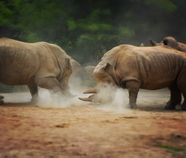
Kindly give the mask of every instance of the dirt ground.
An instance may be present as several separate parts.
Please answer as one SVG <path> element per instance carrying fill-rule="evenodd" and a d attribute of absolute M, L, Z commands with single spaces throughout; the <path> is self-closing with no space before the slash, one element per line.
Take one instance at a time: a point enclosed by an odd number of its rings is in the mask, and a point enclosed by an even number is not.
<path fill-rule="evenodd" d="M 80 157 L 122 157 L 133 158 L 144 157 L 157 158 L 182 157 L 186 157 L 186 112 L 181 111 L 179 108 L 175 111 L 169 111 L 163 109 L 169 98 L 169 93 L 165 88 L 164 90 L 150 91 L 140 90 L 138 97 L 138 109 L 132 110 L 116 105 L 96 105 L 78 100 L 71 105 L 63 108 L 58 107 L 52 108 L 52 106 L 45 108 L 35 105 L 28 104 L 30 97 L 28 93 L 18 93 L 4 94 L 5 98 L 5 105 L 0 105 L 0 157 L 71 157 L 75 156 Z M 125 96 L 127 103 L 128 101 L 127 95 Z"/>

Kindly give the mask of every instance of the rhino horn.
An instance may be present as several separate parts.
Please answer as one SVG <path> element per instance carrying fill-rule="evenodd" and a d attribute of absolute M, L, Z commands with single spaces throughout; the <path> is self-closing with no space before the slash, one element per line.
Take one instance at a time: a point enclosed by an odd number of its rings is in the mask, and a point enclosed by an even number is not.
<path fill-rule="evenodd" d="M 140 47 L 144 47 L 144 43 L 142 43 L 141 42 Z"/>
<path fill-rule="evenodd" d="M 83 101 L 87 101 L 91 102 L 92 100 L 89 98 L 77 98 Z"/>
<path fill-rule="evenodd" d="M 92 102 L 93 98 L 95 95 L 94 93 L 93 95 L 91 95 L 87 98 L 78 98 L 83 101 L 87 101 Z"/>
<path fill-rule="evenodd" d="M 85 90 L 87 91 L 83 92 L 83 94 L 96 93 L 99 91 L 95 88 L 91 88 L 93 89 Z"/>
<path fill-rule="evenodd" d="M 151 39 L 148 39 L 149 43 L 151 46 L 155 46 L 158 45 L 156 42 Z"/>

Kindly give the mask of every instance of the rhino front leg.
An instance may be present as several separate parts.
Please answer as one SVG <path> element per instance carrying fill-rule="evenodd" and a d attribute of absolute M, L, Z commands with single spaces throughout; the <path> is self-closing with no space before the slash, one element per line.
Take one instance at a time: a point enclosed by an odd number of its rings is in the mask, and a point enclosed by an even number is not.
<path fill-rule="evenodd" d="M 60 85 L 58 80 L 56 78 L 52 77 L 46 77 L 44 78 L 37 78 L 35 79 L 36 83 L 36 85 L 40 86 L 39 87 L 47 89 L 53 93 L 57 93 L 60 92 L 61 93 L 60 89 Z"/>
<path fill-rule="evenodd" d="M 137 97 L 139 90 L 139 86 L 140 88 L 139 82 L 135 81 L 127 81 L 126 84 L 126 88 L 128 89 L 129 95 L 129 102 L 130 108 L 137 108 L 136 101 L 137 101 Z"/>
<path fill-rule="evenodd" d="M 59 79 L 59 81 L 61 92 L 64 96 L 69 97 L 76 97 L 74 95 L 70 93 L 69 86 L 69 79 L 72 73 L 72 71 L 71 64 L 68 62 L 71 62 L 66 59 L 66 66 L 67 68 L 63 76 L 63 78 Z"/>
<path fill-rule="evenodd" d="M 74 95 L 70 93 L 68 82 L 68 78 L 66 78 L 60 81 L 60 85 L 61 91 L 63 94 L 64 95 L 67 97 L 76 97 Z"/>
<path fill-rule="evenodd" d="M 4 99 L 3 101 L 4 98 L 5 97 L 0 95 L 0 105 L 4 104 Z"/>

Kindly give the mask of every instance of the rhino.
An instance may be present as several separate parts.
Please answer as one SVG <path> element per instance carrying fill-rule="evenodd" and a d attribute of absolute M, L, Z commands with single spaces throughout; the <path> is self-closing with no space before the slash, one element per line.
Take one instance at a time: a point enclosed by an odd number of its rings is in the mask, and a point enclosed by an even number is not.
<path fill-rule="evenodd" d="M 152 46 L 161 45 L 166 45 L 176 50 L 183 51 L 181 52 L 186 52 L 186 45 L 184 43 L 178 42 L 177 41 L 174 37 L 170 36 L 168 36 L 164 38 L 163 41 L 162 41 L 159 43 L 156 42 L 151 39 L 148 40 L 150 45 Z"/>
<path fill-rule="evenodd" d="M 37 101 L 38 95 L 38 86 L 49 90 L 53 93 L 59 93 L 66 96 L 71 96 L 69 91 L 68 80 L 72 72 L 72 64 L 77 62 L 71 58 L 63 49 L 56 45 L 45 42 L 28 43 L 7 38 L 0 38 L 0 82 L 7 85 L 27 85 L 30 91 L 32 97 L 31 102 Z M 1 104 L 3 97 L 1 97 Z"/>
<path fill-rule="evenodd" d="M 186 44 L 179 42 L 177 42 L 177 41 L 174 37 L 170 36 L 165 37 L 160 43 L 158 43 L 156 42 L 151 39 L 148 40 L 150 45 L 153 46 L 161 45 L 165 45 L 170 47 L 176 50 L 178 50 L 186 53 Z M 185 53 L 185 57 L 186 59 L 186 55 Z M 168 104 L 170 101 L 167 102 L 167 103 Z M 181 105 L 181 103 L 178 104 Z"/>
<path fill-rule="evenodd" d="M 131 45 L 123 44 L 115 47 L 105 53 L 101 60 L 95 68 L 93 73 L 95 78 L 98 83 L 96 87 L 88 90 L 83 93 L 86 94 L 93 93 L 87 98 L 79 98 L 80 100 L 87 101 L 93 101 L 98 93 L 105 83 L 117 87 L 123 88 L 127 88 L 129 93 L 129 108 L 137 108 L 136 101 L 137 103 L 137 96 L 140 89 L 155 90 L 164 88 L 168 87 L 170 91 L 170 99 L 169 103 L 165 107 L 165 109 L 173 110 L 177 104 L 181 102 L 181 92 L 184 97 L 184 101 L 181 106 L 181 110 L 186 110 L 186 103 L 185 99 L 186 95 L 186 64 L 185 53 L 175 50 L 167 46 L 161 45 L 154 47 L 140 47 Z"/>

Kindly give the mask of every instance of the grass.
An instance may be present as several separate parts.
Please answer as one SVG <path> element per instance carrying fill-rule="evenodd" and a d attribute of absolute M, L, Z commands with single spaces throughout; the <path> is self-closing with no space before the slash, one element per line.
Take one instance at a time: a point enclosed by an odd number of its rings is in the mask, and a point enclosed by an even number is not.
<path fill-rule="evenodd" d="M 156 146 L 162 148 L 166 149 L 166 151 L 171 153 L 173 158 L 185 158 L 186 156 L 186 149 L 183 147 L 177 147 L 166 144 L 164 144 L 160 142 L 156 142 Z"/>

